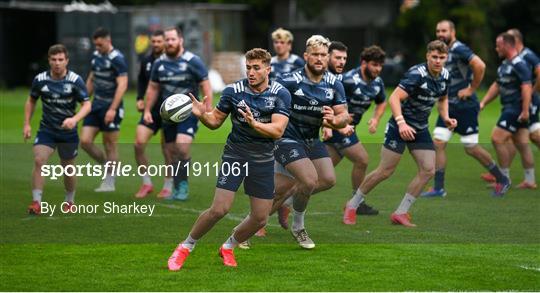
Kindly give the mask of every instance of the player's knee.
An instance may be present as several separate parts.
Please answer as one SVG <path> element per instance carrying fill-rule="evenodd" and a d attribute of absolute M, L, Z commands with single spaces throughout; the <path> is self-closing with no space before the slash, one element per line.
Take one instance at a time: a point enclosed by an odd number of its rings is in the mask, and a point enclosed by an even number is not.
<path fill-rule="evenodd" d="M 318 187 L 323 190 L 329 189 L 329 188 L 333 187 L 336 183 L 336 176 L 334 175 L 325 175 L 327 176 L 319 177 L 318 183 Z"/>
<path fill-rule="evenodd" d="M 299 192 L 305 194 L 311 194 L 316 187 L 317 187 L 318 182 L 318 178 L 315 174 L 315 176 L 311 176 L 302 180 L 302 181 L 298 188 Z"/>
<path fill-rule="evenodd" d="M 380 168 L 377 173 L 382 179 L 386 179 L 390 177 L 394 172 L 395 168 Z"/>
<path fill-rule="evenodd" d="M 230 210 L 226 207 L 213 207 L 209 209 L 208 213 L 211 218 L 215 219 L 219 219 L 223 218 L 228 212 Z"/>
<path fill-rule="evenodd" d="M 134 144 L 134 147 L 135 153 L 139 154 L 144 153 L 144 151 L 146 147 L 146 143 L 138 140 L 136 140 Z"/>
<path fill-rule="evenodd" d="M 88 151 L 91 147 L 93 143 L 93 141 L 91 139 L 87 138 L 81 138 L 80 142 L 81 148 L 82 148 L 86 151 Z"/>
<path fill-rule="evenodd" d="M 435 167 L 434 165 L 432 166 L 427 166 L 422 168 L 419 172 L 422 177 L 427 178 L 432 178 L 435 174 Z"/>
<path fill-rule="evenodd" d="M 43 156 L 36 156 L 34 159 L 34 164 L 37 168 L 41 168 L 43 165 L 47 163 L 47 158 L 46 158 Z"/>
<path fill-rule="evenodd" d="M 255 215 L 251 214 L 250 216 L 255 223 L 257 224 L 258 228 L 259 229 L 266 226 L 268 218 L 268 216 L 266 215 Z"/>
<path fill-rule="evenodd" d="M 473 156 L 477 154 L 477 147 L 476 149 L 477 144 L 467 143 L 463 143 L 466 154 Z"/>

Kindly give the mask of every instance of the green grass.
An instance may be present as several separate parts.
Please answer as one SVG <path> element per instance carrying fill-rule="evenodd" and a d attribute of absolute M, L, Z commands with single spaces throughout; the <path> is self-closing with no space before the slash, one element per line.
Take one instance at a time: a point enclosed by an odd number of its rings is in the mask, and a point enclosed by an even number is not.
<path fill-rule="evenodd" d="M 236 250 L 239 267 L 235 269 L 223 268 L 216 250 L 248 210 L 248 201 L 240 190 L 229 216 L 223 219 L 198 245 L 181 272 L 171 273 L 166 270 L 166 261 L 177 242 L 185 237 L 199 212 L 208 207 L 213 197 L 216 176 L 190 178 L 190 200 L 184 203 L 159 201 L 154 198 L 143 199 L 140 203 L 157 205 L 153 216 L 129 215 L 83 214 L 34 217 L 26 215 L 25 210 L 30 200 L 30 172 L 33 164 L 31 143 L 22 143 L 22 109 L 28 93 L 26 89 L 0 92 L 0 291 L 318 291 L 450 291 L 509 290 L 540 291 L 540 199 L 537 191 L 512 190 L 503 198 L 492 198 L 479 176 L 483 168 L 465 154 L 456 136 L 448 149 L 447 187 L 449 195 L 442 199 L 419 199 L 411 210 L 418 228 L 411 229 L 390 225 L 388 217 L 399 202 L 416 169 L 410 156 L 406 154 L 393 177 L 376 188 L 367 200 L 381 211 L 380 216 L 359 218 L 358 224 L 352 227 L 341 224 L 341 208 L 350 195 L 350 163 L 345 161 L 336 169 L 338 181 L 333 189 L 314 196 L 306 215 L 306 225 L 318 248 L 312 251 L 302 251 L 293 241 L 289 233 L 278 227 L 276 217 L 271 217 L 268 237 L 254 239 L 253 249 L 246 251 Z M 78 179 L 77 198 L 78 204 L 101 204 L 109 200 L 121 204 L 130 204 L 141 181 L 136 177 L 125 177 L 117 179 L 117 192 L 109 194 L 99 194 L 92 192 L 99 182 L 97 178 L 83 177 Z M 193 150 L 193 161 L 214 162 L 218 160 L 230 125 L 229 121 L 223 128 L 216 131 L 200 128 Z M 133 153 L 134 128 L 140 116 L 134 109 L 134 95 L 130 92 L 125 102 L 127 116 L 122 124 L 120 152 L 122 162 L 135 165 Z M 376 135 L 368 135 L 364 121 L 358 132 L 370 155 L 370 171 L 377 163 L 388 110 Z M 499 106 L 494 102 L 481 115 L 481 142 L 493 154 L 488 135 L 498 116 Z M 43 199 L 55 205 L 63 200 L 62 180 L 47 180 Z M 158 141 L 154 139 L 148 150 L 153 163 L 162 163 Z M 523 173 L 517 159 L 511 170 L 513 182 L 520 182 Z M 34 135 L 39 125 L 39 108 L 33 120 Z M 82 152 L 77 161 L 80 165 L 90 160 Z M 540 163 L 538 150 L 534 149 L 536 164 Z M 156 186 L 161 187 L 160 179 L 154 179 Z M 55 155 L 50 163 L 58 163 Z"/>

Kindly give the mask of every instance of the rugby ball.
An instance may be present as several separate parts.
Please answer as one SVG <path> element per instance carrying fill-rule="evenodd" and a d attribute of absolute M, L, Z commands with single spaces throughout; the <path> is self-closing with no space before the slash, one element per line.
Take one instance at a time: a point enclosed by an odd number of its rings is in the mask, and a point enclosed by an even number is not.
<path fill-rule="evenodd" d="M 160 108 L 160 115 L 164 120 L 169 121 L 176 123 L 182 122 L 188 118 L 191 114 L 192 106 L 192 102 L 190 97 L 184 94 L 175 94 L 166 98 L 163 102 Z"/>

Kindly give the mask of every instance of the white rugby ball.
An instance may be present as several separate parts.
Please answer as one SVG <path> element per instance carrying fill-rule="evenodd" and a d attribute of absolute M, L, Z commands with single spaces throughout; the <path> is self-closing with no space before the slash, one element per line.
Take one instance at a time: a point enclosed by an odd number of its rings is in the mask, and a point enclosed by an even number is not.
<path fill-rule="evenodd" d="M 175 94 L 166 98 L 163 102 L 160 108 L 160 114 L 163 119 L 169 121 L 177 123 L 181 122 L 187 119 L 191 114 L 192 106 L 192 102 L 190 97 L 184 94 Z"/>

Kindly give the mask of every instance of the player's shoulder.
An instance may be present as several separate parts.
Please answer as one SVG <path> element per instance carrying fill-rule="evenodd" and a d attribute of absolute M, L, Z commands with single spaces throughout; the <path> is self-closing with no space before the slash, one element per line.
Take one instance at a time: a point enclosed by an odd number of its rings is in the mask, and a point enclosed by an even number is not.
<path fill-rule="evenodd" d="M 222 92 L 222 95 L 226 95 L 230 96 L 232 95 L 239 94 L 245 91 L 247 79 L 242 79 L 229 84 L 228 84 Z"/>
<path fill-rule="evenodd" d="M 334 74 L 327 70 L 324 74 L 323 78 L 328 84 L 332 85 L 336 85 L 336 81 L 338 81 L 338 79 L 337 75 Z"/>
<path fill-rule="evenodd" d="M 66 77 L 66 80 L 72 83 L 76 83 L 82 81 L 83 81 L 81 76 L 76 73 L 72 71 L 68 70 Z"/>
<path fill-rule="evenodd" d="M 271 64 L 273 64 L 278 63 L 278 59 L 277 56 L 272 56 L 271 59 Z"/>
<path fill-rule="evenodd" d="M 450 50 L 470 50 L 470 48 L 464 43 L 458 40 L 456 40 L 452 45 L 450 48 Z"/>
<path fill-rule="evenodd" d="M 444 80 L 448 81 L 450 79 L 450 75 L 449 71 L 445 68 L 443 66 L 442 72 L 441 70 L 441 75 Z"/>
<path fill-rule="evenodd" d="M 286 92 L 288 93 L 288 91 L 282 84 L 277 81 L 271 81 L 269 87 L 270 85 L 269 92 L 273 94 L 278 94 Z"/>
<path fill-rule="evenodd" d="M 427 76 L 428 76 L 428 72 L 427 65 L 426 63 L 422 63 L 413 66 L 409 68 L 407 72 L 408 76 L 412 77 L 423 78 Z"/>
<path fill-rule="evenodd" d="M 112 60 L 124 59 L 125 58 L 122 52 L 117 49 L 114 49 L 108 54 L 108 58 Z"/>
<path fill-rule="evenodd" d="M 379 76 L 378 76 L 374 79 L 373 83 L 381 85 L 385 84 L 384 83 L 383 79 Z"/>
<path fill-rule="evenodd" d="M 285 85 L 292 83 L 300 84 L 304 78 L 304 75 L 303 68 L 289 73 L 283 74 L 280 80 L 281 83 Z"/>
<path fill-rule="evenodd" d="M 518 66 L 525 63 L 524 59 L 519 55 L 515 57 L 511 60 L 511 62 L 514 66 Z"/>
<path fill-rule="evenodd" d="M 298 55 L 291 53 L 288 59 L 288 62 L 291 63 L 303 62 L 303 59 Z"/>
<path fill-rule="evenodd" d="M 190 51 L 186 50 L 182 55 L 181 58 L 189 63 L 191 63 L 196 62 L 201 60 L 201 58 L 197 55 Z"/>
<path fill-rule="evenodd" d="M 35 76 L 34 79 L 35 82 L 42 82 L 46 81 L 50 79 L 48 71 L 43 71 Z"/>

